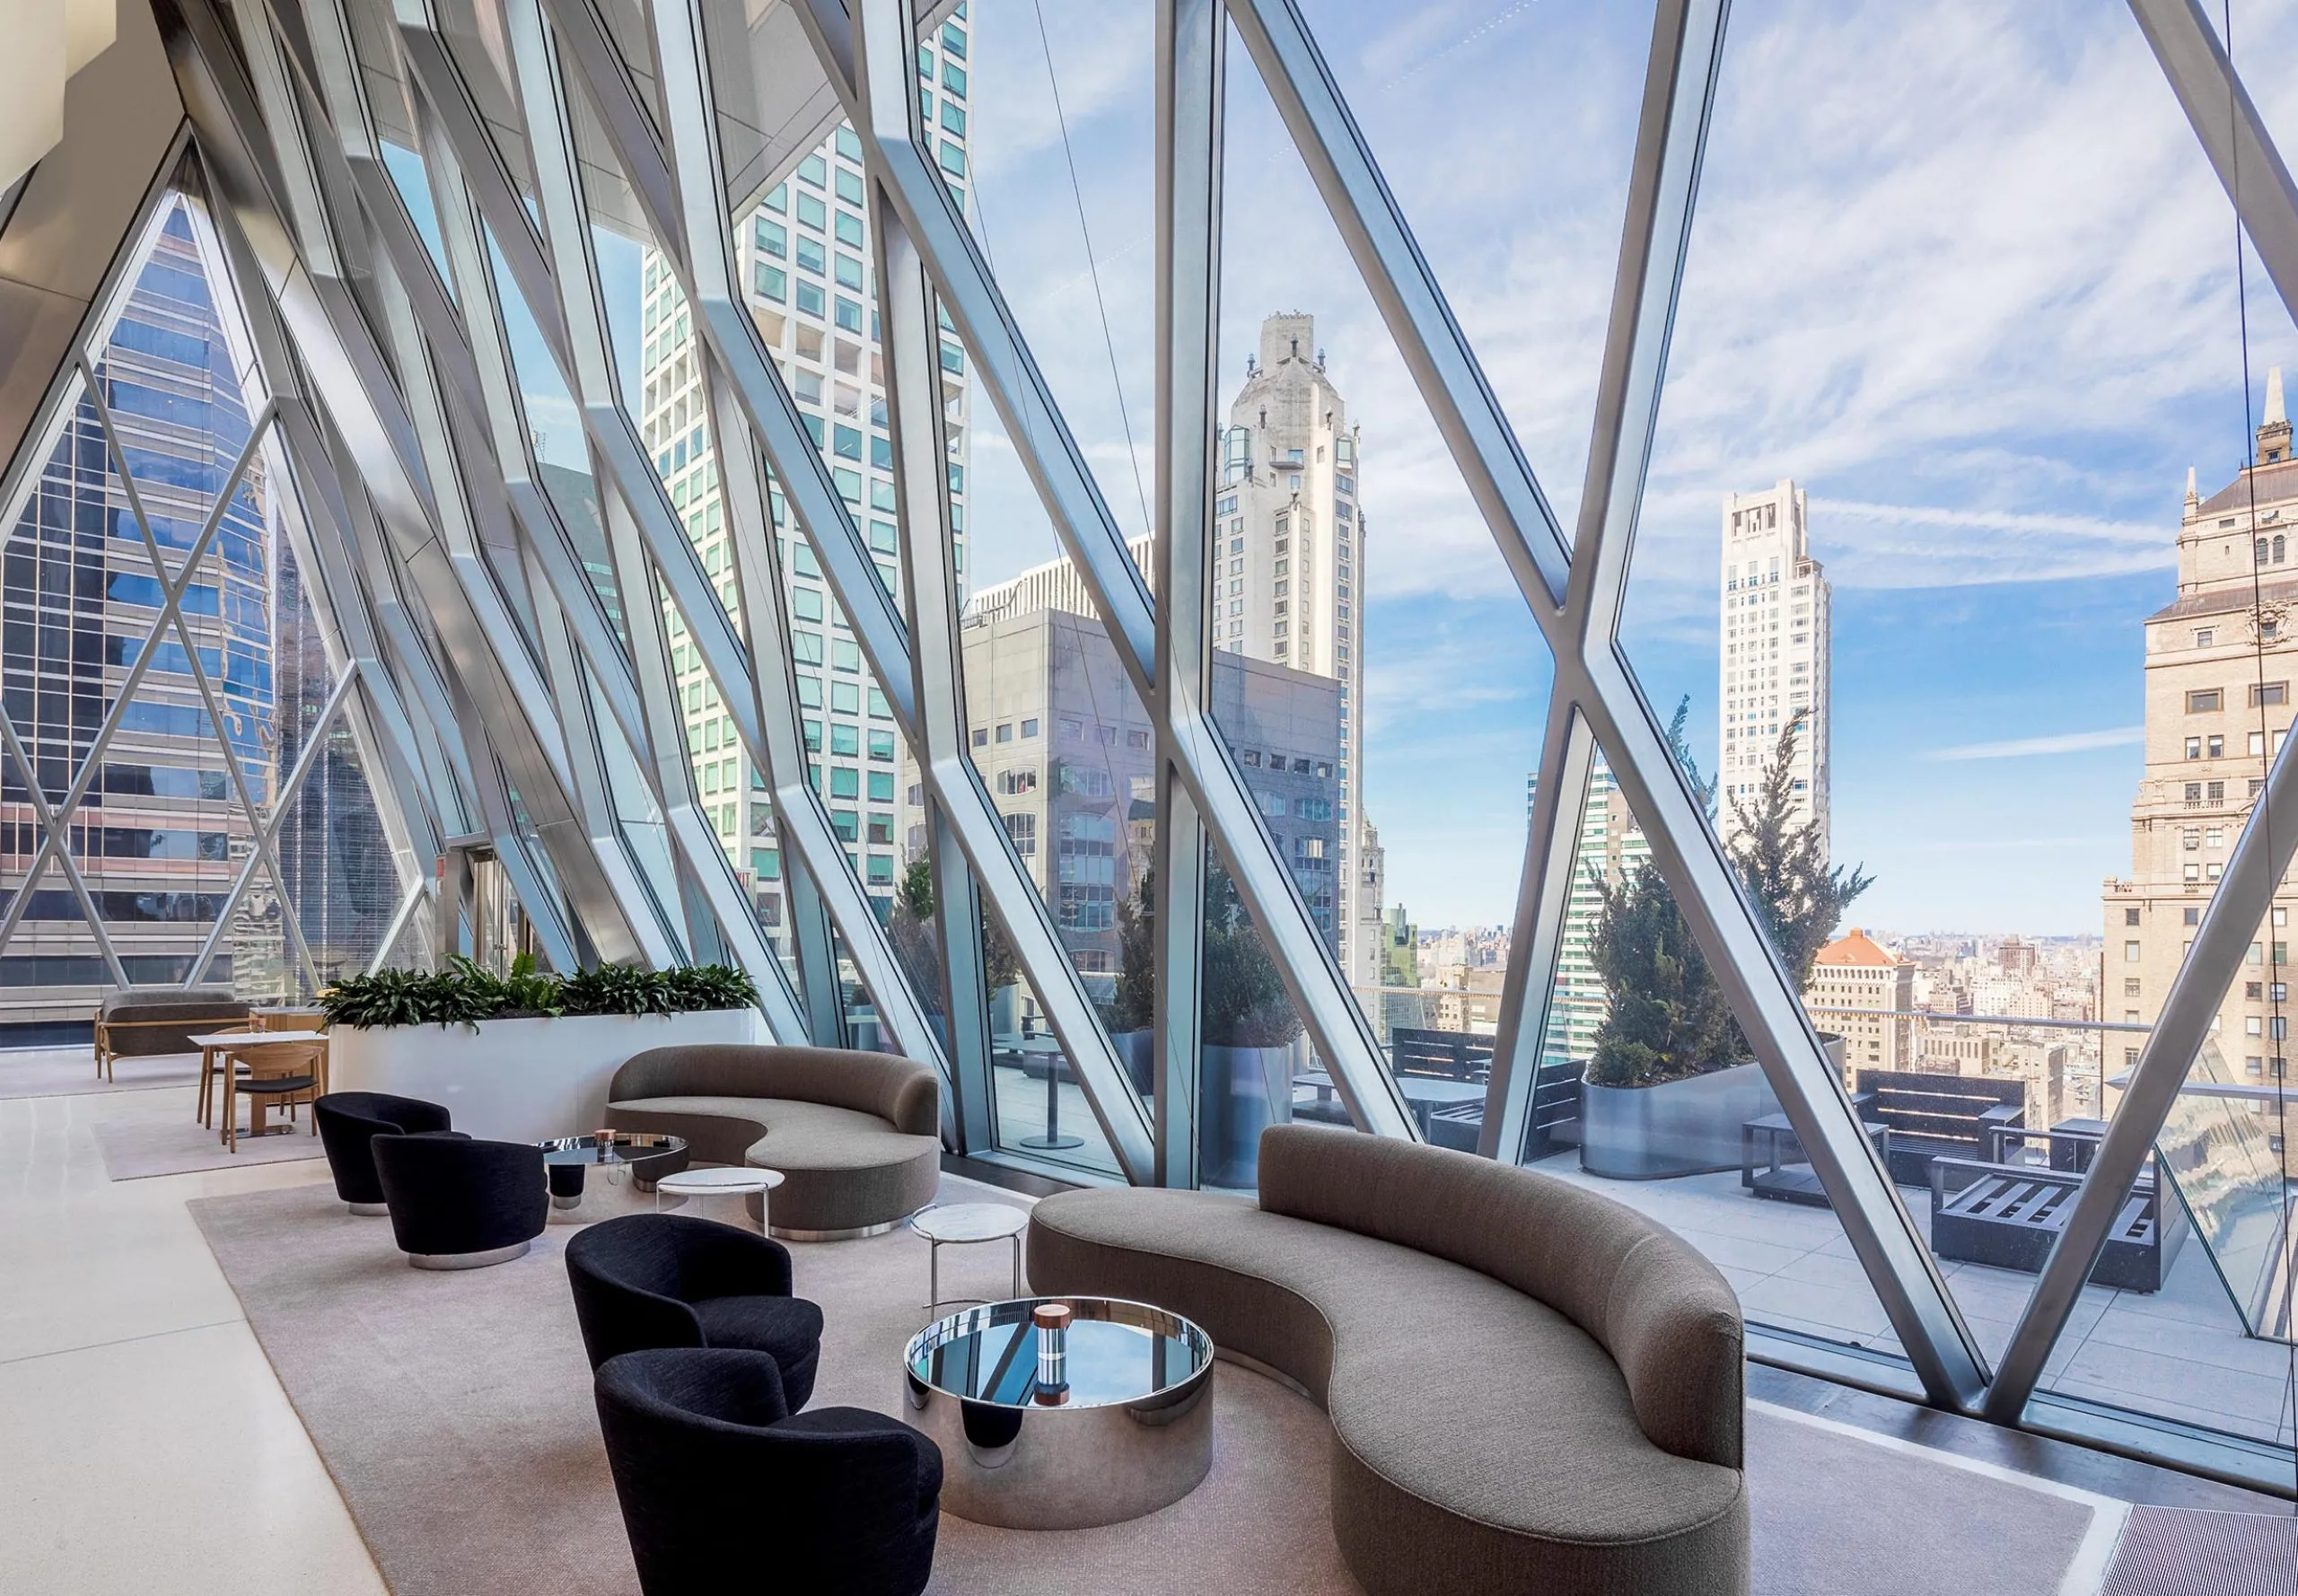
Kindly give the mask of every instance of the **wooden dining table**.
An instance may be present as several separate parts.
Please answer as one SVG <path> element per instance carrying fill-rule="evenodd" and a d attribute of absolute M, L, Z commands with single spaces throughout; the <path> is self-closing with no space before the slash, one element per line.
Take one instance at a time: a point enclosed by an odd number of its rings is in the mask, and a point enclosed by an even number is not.
<path fill-rule="evenodd" d="M 326 1092 L 327 1035 L 315 1030 L 241 1030 L 210 1033 L 189 1039 L 202 1050 L 203 1081 L 212 1073 L 223 1083 L 224 1137 L 230 1141 L 236 1117 L 235 1064 L 246 1062 L 252 1076 L 291 1073 L 316 1043 L 315 1094 Z M 257 1093 L 250 1097 L 250 1136 L 267 1135 L 267 1100 Z"/>

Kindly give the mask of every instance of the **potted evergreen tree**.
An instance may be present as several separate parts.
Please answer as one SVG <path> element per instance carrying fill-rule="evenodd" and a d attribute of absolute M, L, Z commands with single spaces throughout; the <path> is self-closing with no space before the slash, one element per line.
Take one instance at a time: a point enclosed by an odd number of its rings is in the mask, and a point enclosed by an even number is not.
<path fill-rule="evenodd" d="M 1153 1095 L 1154 1080 L 1153 1009 L 1157 964 L 1153 873 L 1144 870 L 1134 891 L 1121 898 L 1115 908 L 1118 942 L 1118 969 L 1110 1003 L 1103 1014 L 1114 1046 L 1125 1061 L 1135 1087 L 1145 1098 Z"/>
<path fill-rule="evenodd" d="M 1591 940 L 1590 957 L 1607 994 L 1609 1011 L 1583 1073 L 1582 1165 L 1592 1173 L 1623 1179 L 1661 1178 L 1738 1168 L 1741 1125 L 1779 1108 L 1669 887 L 1648 864 L 1615 884 L 1596 879 L 1602 902 Z M 1832 936 L 1847 905 L 1873 883 L 1864 873 L 1829 864 L 1816 820 L 1797 818 L 1793 762 L 1806 715 L 1798 711 L 1783 726 L 1751 800 L 1732 799 L 1736 832 L 1730 860 L 1798 992 L 1807 987 L 1814 957 Z M 1704 805 L 1713 814 L 1716 784 L 1701 780 L 1683 738 L 1688 702 L 1680 705 L 1670 728 L 1670 741 Z"/>
<path fill-rule="evenodd" d="M 1296 1046 L 1305 1029 L 1227 871 L 1215 859 L 1208 869 L 1201 973 L 1201 1178 L 1207 1186 L 1256 1187 L 1260 1132 L 1267 1124 L 1290 1122 Z"/>
<path fill-rule="evenodd" d="M 1203 1180 L 1206 1185 L 1249 1188 L 1256 1184 L 1259 1132 L 1267 1123 L 1289 1121 L 1297 1045 L 1305 1030 L 1227 871 L 1215 859 L 1208 869 L 1200 972 L 1200 1139 Z M 1153 1033 L 1157 951 L 1153 879 L 1147 873 L 1118 908 L 1120 954 L 1115 995 L 1105 1016 L 1118 1047 L 1145 1093 L 1153 1085 Z"/>

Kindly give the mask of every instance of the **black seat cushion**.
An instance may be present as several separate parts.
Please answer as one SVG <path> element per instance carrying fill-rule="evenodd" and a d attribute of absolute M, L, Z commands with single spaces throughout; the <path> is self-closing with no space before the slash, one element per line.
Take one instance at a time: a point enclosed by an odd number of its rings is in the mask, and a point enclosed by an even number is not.
<path fill-rule="evenodd" d="M 794 1407 L 802 1407 L 810 1398 L 814 1382 L 824 1317 L 821 1308 L 811 1301 L 791 1297 L 751 1295 L 708 1298 L 692 1304 L 702 1327 L 705 1346 L 760 1351 L 774 1356 L 780 1370 L 785 1396 Z"/>
<path fill-rule="evenodd" d="M 453 1256 L 496 1250 L 534 1239 L 548 1223 L 548 1201 L 541 1149 L 531 1144 L 475 1140 L 451 1135 L 384 1135 L 372 1136 L 369 1145 L 398 1243 L 403 1251 L 417 1256 Z"/>
<path fill-rule="evenodd" d="M 811 1392 L 822 1317 L 818 1306 L 793 1297 L 790 1254 L 779 1242 L 717 1222 L 676 1215 L 634 1215 L 592 1224 L 568 1241 L 566 1260 L 578 1320 L 593 1368 L 623 1353 L 662 1347 L 738 1346 L 770 1354 L 779 1364 L 783 1393 L 793 1408 L 802 1407 Z"/>
<path fill-rule="evenodd" d="M 720 1590 L 784 1591 L 814 1596 L 915 1596 L 931 1578 L 943 1458 L 932 1441 L 889 1416 L 839 1407 L 791 1417 L 776 1360 L 759 1352 L 710 1348 L 664 1348 L 622 1354 L 599 1366 L 593 1389 L 609 1458 L 644 1596 L 685 1596 Z"/>
<path fill-rule="evenodd" d="M 338 1197 L 347 1204 L 375 1205 L 385 1202 L 368 1144 L 376 1135 L 446 1132 L 452 1125 L 449 1110 L 437 1104 L 386 1093 L 349 1092 L 325 1094 L 314 1105 L 315 1120 Z"/>

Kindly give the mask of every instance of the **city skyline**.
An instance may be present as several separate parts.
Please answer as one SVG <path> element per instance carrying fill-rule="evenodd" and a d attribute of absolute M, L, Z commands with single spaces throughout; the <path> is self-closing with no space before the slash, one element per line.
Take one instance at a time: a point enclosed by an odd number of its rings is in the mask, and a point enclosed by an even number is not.
<path fill-rule="evenodd" d="M 1835 593 L 1834 854 L 1878 875 L 1860 915 L 1877 923 L 2073 933 L 2093 925 L 2098 887 L 2127 854 L 2127 794 L 2138 775 L 2140 660 L 2125 621 L 2164 601 L 2185 469 L 2231 472 L 2248 439 L 2226 202 L 2127 17 L 2064 4 L 2006 14 L 1951 6 L 1954 28 L 1920 29 L 1886 6 L 1787 6 L 1733 18 L 1622 631 L 1626 655 L 1662 720 L 1688 692 L 1695 748 L 1717 749 L 1711 542 L 1719 489 L 1793 475 L 1808 490 Z M 1271 307 L 1314 303 L 1337 381 L 1381 452 L 1378 508 L 1387 552 L 1366 616 L 1364 804 L 1380 820 L 1390 896 L 1442 922 L 1504 923 L 1521 848 L 1521 773 L 1536 763 L 1550 670 L 1543 650 L 1522 644 L 1522 601 L 1256 79 L 1232 68 L 1222 372 L 1235 373 Z M 1442 3 L 1406 16 L 1333 0 L 1318 13 L 1329 57 L 1569 536 L 1574 523 L 1646 31 L 1639 18 L 1560 2 L 1503 17 Z M 999 272 L 1119 521 L 1140 531 L 1153 320 L 1146 23 L 1084 4 L 1047 17 L 1094 248 L 1082 249 L 1033 22 L 984 8 L 976 30 L 1013 39 L 1011 62 L 985 46 L 983 79 L 1017 109 L 976 148 Z M 2298 337 L 2256 267 L 2250 278 L 2253 396 L 2267 364 L 2298 364 Z M 1587 160 L 1465 173 L 1454 155 L 1472 137 L 1534 148 L 1567 132 Z M 1918 152 L 1888 137 L 1952 80 L 1969 118 Z M 1093 318 L 1096 276 L 1122 353 L 1131 452 L 1100 338 L 1057 335 Z M 1576 66 L 1554 96 L 1477 93 L 1562 54 Z M 1042 526 L 1028 482 L 978 449 L 984 511 L 1012 495 Z M 2255 85 L 2270 123 L 2298 118 L 2298 83 Z M 2271 53 L 2294 19 L 2250 22 L 2245 48 Z M 2070 143 L 2112 150 L 2113 159 L 2064 171 Z M 1792 78 L 1828 89 L 1782 99 L 1765 84 Z M 1987 37 L 1981 66 L 1955 40 Z"/>

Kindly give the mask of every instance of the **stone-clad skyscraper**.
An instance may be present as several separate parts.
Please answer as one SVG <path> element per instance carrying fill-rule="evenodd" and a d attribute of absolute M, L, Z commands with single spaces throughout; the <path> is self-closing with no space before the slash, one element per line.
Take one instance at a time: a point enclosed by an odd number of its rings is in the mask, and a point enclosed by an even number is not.
<path fill-rule="evenodd" d="M 1208 631 L 1213 646 L 1330 678 L 1338 683 L 1341 753 L 1337 814 L 1341 852 L 1336 906 L 1342 970 L 1354 987 L 1369 987 L 1380 982 L 1381 871 L 1372 861 L 1362 803 L 1362 601 L 1367 527 L 1359 502 L 1360 440 L 1341 396 L 1329 380 L 1310 314 L 1271 315 L 1262 325 L 1259 353 L 1231 407 L 1215 499 Z"/>
<path fill-rule="evenodd" d="M 1727 844 L 1736 831 L 1732 800 L 1750 801 L 1785 723 L 1800 710 L 1807 716 L 1797 743 L 1793 774 L 1798 812 L 1819 820 L 1822 855 L 1829 851 L 1831 737 L 1830 662 L 1831 591 L 1820 563 L 1810 556 L 1806 495 L 1790 479 L 1767 491 L 1726 495 L 1722 506 L 1721 618 L 1719 632 L 1720 793 L 1717 820 Z"/>
<path fill-rule="evenodd" d="M 2298 549 L 2283 528 L 2298 517 L 2298 473 L 2278 368 L 2271 373 L 2254 461 L 2208 499 L 2200 496 L 2190 471 L 2178 539 L 2178 594 L 2145 620 L 2145 767 L 2131 810 L 2132 874 L 2105 883 L 2101 1019 L 2153 1022 L 2291 724 L 2293 667 L 2298 664 L 2290 617 L 2298 601 Z M 2284 1059 L 2290 910 L 2298 892 L 2285 878 L 2253 941 L 2242 972 L 2223 995 L 2198 1077 L 2269 1084 Z M 2109 1039 L 2103 1074 L 2110 1081 L 2136 1061 L 2140 1036 Z M 2098 1112 L 2110 1112 L 2118 1095 L 2110 1086 Z"/>

